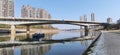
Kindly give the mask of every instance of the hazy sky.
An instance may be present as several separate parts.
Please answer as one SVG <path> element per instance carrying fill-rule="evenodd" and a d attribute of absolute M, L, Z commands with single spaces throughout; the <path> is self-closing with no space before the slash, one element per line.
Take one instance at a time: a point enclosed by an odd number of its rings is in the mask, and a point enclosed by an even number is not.
<path fill-rule="evenodd" d="M 21 15 L 21 6 L 24 5 L 30 5 L 37 8 L 43 8 L 49 12 L 52 16 L 53 19 L 57 19 L 62 20 L 62 19 L 67 20 L 79 20 L 79 17 L 84 15 L 85 13 L 87 16 L 89 21 L 90 19 L 90 15 L 92 12 L 96 14 L 95 15 L 96 21 L 102 22 L 106 22 L 106 18 L 110 17 L 113 18 L 113 22 L 117 22 L 115 21 L 118 20 L 120 17 L 120 0 L 15 0 L 15 15 L 16 17 L 20 17 Z M 75 28 L 78 26 L 67 26 L 69 25 L 65 26 L 61 25 L 62 28 L 67 28 L 71 27 Z M 57 26 L 61 26 L 59 25 L 54 25 Z"/>

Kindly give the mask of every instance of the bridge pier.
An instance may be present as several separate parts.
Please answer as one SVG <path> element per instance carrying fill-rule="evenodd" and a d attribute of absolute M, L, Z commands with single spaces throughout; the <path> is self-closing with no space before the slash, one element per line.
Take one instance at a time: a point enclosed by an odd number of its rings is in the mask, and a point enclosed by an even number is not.
<path fill-rule="evenodd" d="M 26 33 L 30 33 L 30 25 L 27 25 L 26 28 Z"/>
<path fill-rule="evenodd" d="M 87 26 L 84 27 L 85 32 L 85 36 L 88 36 L 89 32 L 89 27 Z"/>
<path fill-rule="evenodd" d="M 14 41 L 16 33 L 16 30 L 15 25 L 11 25 L 11 37 L 10 41 Z"/>

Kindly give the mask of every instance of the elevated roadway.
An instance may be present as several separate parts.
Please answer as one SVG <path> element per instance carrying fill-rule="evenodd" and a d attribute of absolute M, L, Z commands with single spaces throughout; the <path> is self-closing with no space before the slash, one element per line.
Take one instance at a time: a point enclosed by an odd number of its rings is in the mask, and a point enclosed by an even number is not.
<path fill-rule="evenodd" d="M 89 32 L 89 26 L 92 26 L 101 25 L 103 26 L 108 23 L 98 22 L 92 22 L 78 21 L 64 20 L 48 20 L 45 18 L 38 18 L 40 19 L 36 18 L 22 18 L 8 17 L 0 17 L 0 24 L 12 25 L 11 26 L 11 30 L 10 28 L 11 32 L 11 37 L 15 37 L 16 31 L 16 27 L 14 26 L 19 25 L 23 25 L 27 27 L 26 30 L 27 33 L 30 33 L 30 26 L 33 25 L 37 25 L 50 24 L 67 24 L 80 26 L 84 26 L 85 28 L 85 32 Z"/>

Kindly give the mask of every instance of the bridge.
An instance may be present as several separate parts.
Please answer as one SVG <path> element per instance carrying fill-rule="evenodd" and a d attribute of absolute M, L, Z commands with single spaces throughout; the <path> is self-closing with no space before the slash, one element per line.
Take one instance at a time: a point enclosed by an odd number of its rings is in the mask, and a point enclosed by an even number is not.
<path fill-rule="evenodd" d="M 92 22 L 78 21 L 64 20 L 48 20 L 44 18 L 38 18 L 40 19 L 36 18 L 18 18 L 8 17 L 10 18 L 5 17 L 1 17 L 0 20 L 0 24 L 12 25 L 11 26 L 11 35 L 12 37 L 15 36 L 16 31 L 15 28 L 16 30 L 15 26 L 18 25 L 23 25 L 27 27 L 26 30 L 27 33 L 30 33 L 30 26 L 33 25 L 37 25 L 50 24 L 68 24 L 80 26 L 84 26 L 85 27 L 85 31 L 89 31 L 89 26 L 90 26 L 94 25 L 92 26 L 98 25 L 102 25 L 103 26 L 107 23 L 97 22 Z"/>

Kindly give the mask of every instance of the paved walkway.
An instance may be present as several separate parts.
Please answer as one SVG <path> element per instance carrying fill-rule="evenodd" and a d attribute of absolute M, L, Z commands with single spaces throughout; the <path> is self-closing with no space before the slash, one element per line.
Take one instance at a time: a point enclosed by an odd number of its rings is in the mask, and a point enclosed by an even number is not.
<path fill-rule="evenodd" d="M 98 42 L 99 43 L 99 46 L 97 46 L 97 48 L 96 48 L 97 50 L 95 50 L 95 54 L 92 55 L 120 55 L 120 32 L 103 32 L 102 36 L 101 37 L 100 40 Z M 99 42 L 100 41 L 100 42 Z"/>

